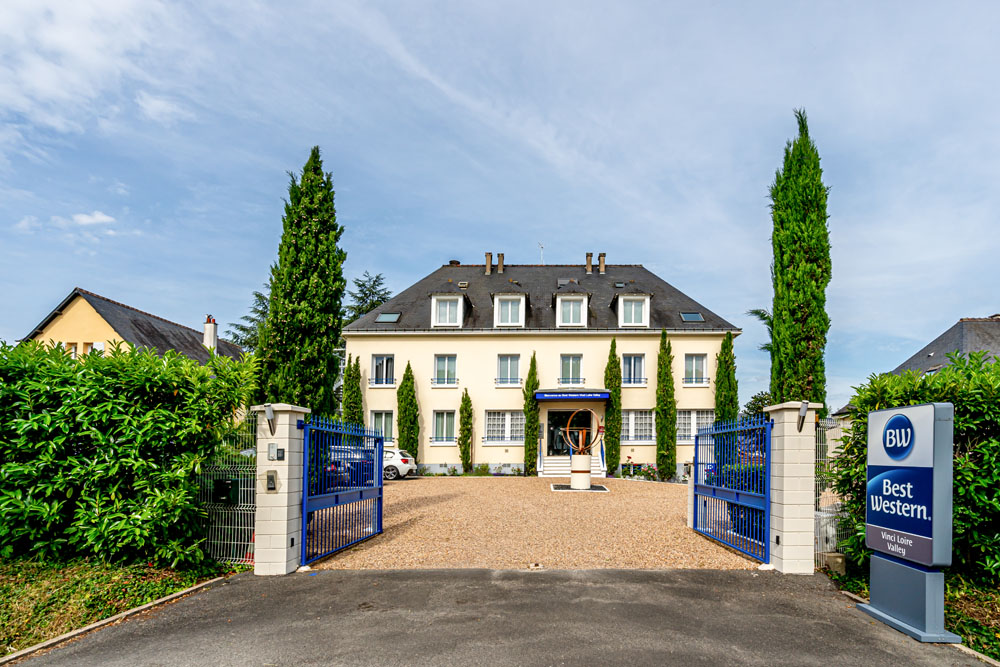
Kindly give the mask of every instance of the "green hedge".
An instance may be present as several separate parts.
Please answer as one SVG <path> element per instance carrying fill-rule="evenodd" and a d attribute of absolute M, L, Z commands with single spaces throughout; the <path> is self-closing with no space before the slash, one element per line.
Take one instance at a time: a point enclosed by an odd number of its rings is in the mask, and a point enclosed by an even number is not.
<path fill-rule="evenodd" d="M 96 557 L 104 561 L 145 562 L 174 566 L 191 566 L 205 558 L 201 550 L 203 512 L 198 505 L 196 474 L 234 424 L 234 413 L 253 389 L 253 362 L 214 357 L 204 366 L 170 350 L 162 358 L 147 350 L 112 349 L 106 357 L 94 352 L 74 361 L 64 351 L 29 342 L 15 347 L 0 344 L 0 557 L 9 558 L 29 554 L 46 558 Z"/>
<path fill-rule="evenodd" d="M 917 375 L 913 373 L 872 375 L 867 383 L 857 388 L 851 403 L 851 427 L 846 431 L 840 451 L 833 463 L 833 485 L 843 501 L 852 535 L 841 545 L 844 552 L 857 566 L 865 566 L 871 552 L 864 547 L 864 529 L 866 492 L 867 416 L 870 411 L 886 408 L 935 402 L 951 402 L 955 409 L 954 435 L 953 550 L 953 571 L 986 582 L 1000 582 L 1000 423 L 1000 363 L 986 361 L 986 353 L 973 353 L 969 356 L 949 354 L 952 364 L 933 374 Z"/>

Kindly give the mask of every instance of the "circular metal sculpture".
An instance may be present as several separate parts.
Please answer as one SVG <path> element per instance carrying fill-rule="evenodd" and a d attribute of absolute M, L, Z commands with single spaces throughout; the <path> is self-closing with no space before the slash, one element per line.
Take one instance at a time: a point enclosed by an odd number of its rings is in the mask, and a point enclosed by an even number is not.
<path fill-rule="evenodd" d="M 589 490 L 591 486 L 591 453 L 593 448 L 599 441 L 603 430 L 600 426 L 596 428 L 572 426 L 574 417 L 581 412 L 589 413 L 594 419 L 590 421 L 592 425 L 595 419 L 599 426 L 600 422 L 593 410 L 587 408 L 581 408 L 574 411 L 567 422 L 566 427 L 559 429 L 560 436 L 571 449 L 571 488 L 575 490 Z M 588 437 L 589 431 L 593 431 L 592 436 Z"/>

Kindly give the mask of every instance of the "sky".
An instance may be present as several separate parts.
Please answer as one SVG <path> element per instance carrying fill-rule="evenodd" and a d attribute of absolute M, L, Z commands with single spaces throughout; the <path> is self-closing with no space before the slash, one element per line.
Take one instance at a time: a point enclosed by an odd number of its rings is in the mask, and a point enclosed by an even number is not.
<path fill-rule="evenodd" d="M 452 259 L 482 264 L 484 251 L 502 252 L 511 263 L 583 263 L 586 252 L 606 252 L 609 263 L 639 263 L 744 330 L 735 343 L 741 400 L 768 387 L 767 331 L 745 311 L 771 304 L 769 184 L 796 129 L 793 109 L 805 108 L 830 192 L 828 206 L 834 275 L 826 296 L 831 323 L 827 348 L 828 404 L 839 408 L 871 373 L 889 371 L 962 317 L 1000 313 L 990 269 L 1000 255 L 1000 236 L 994 231 L 1000 203 L 999 5 L 994 3 L 886 2 L 667 3 L 663 2 L 317 2 L 313 3 L 5 0 L 0 16 L 0 290 L 4 295 L 0 340 L 21 339 L 76 286 L 196 328 L 208 312 L 225 324 L 244 315 L 276 256 L 289 171 L 298 171 L 317 144 L 334 181 L 347 278 L 380 272 L 395 293 Z"/>

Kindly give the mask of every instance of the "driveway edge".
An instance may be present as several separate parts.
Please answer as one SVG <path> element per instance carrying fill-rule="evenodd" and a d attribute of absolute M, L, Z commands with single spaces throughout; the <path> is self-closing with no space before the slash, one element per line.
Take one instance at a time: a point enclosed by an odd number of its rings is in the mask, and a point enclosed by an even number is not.
<path fill-rule="evenodd" d="M 80 628 L 0 658 L 0 665 L 4 665 L 42 650 L 47 649 L 91 631 L 130 617 L 138 613 L 169 602 L 216 583 L 226 578 L 225 576 L 220 576 L 166 596 L 140 606 L 101 620 Z"/>

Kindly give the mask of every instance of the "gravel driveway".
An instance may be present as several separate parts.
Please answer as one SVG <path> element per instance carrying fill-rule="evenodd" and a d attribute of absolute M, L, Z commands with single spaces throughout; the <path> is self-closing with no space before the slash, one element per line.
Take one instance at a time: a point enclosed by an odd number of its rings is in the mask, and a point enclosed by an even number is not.
<path fill-rule="evenodd" d="M 550 490 L 551 483 L 566 483 L 565 479 L 509 477 L 426 477 L 385 483 L 384 534 L 312 565 L 318 569 L 417 569 L 462 568 L 522 569 L 539 562 L 545 569 L 656 569 L 679 568 L 754 569 L 758 563 L 741 556 L 686 528 L 687 486 L 615 480 L 595 480 L 609 487 L 610 493 L 555 493 Z"/>

